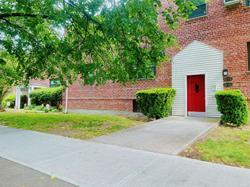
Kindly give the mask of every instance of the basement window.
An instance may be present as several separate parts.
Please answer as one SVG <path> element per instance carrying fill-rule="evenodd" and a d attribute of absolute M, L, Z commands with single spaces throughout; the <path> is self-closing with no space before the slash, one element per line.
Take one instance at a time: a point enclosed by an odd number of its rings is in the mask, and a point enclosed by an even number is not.
<path fill-rule="evenodd" d="M 192 0 L 193 3 L 197 8 L 190 13 L 189 18 L 190 19 L 192 19 L 206 16 L 207 14 L 207 2 L 206 4 L 204 0 Z"/>
<path fill-rule="evenodd" d="M 248 57 L 248 71 L 250 71 L 250 42 L 247 43 Z"/>
<path fill-rule="evenodd" d="M 132 103 L 133 101 L 132 105 L 133 103 L 133 112 L 139 112 L 137 103 L 136 99 L 133 99 Z"/>

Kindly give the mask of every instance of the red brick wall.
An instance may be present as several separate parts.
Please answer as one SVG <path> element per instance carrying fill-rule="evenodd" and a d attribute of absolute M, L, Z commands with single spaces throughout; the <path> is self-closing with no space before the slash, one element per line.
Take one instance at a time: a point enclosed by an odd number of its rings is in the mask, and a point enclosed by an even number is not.
<path fill-rule="evenodd" d="M 105 99 L 97 98 L 91 99 L 87 98 L 85 99 L 71 99 L 70 101 L 69 108 L 72 109 L 81 109 L 100 110 L 110 110 L 127 111 L 131 111 L 132 105 L 131 99 L 115 99 L 117 98 Z"/>
<path fill-rule="evenodd" d="M 227 68 L 229 71 L 229 75 L 233 77 L 233 88 L 237 88 L 241 89 L 248 98 L 250 98 L 250 72 L 248 72 L 247 44 L 250 40 L 250 7 L 248 7 L 241 5 L 231 8 L 226 8 L 223 3 L 223 0 L 210 0 L 208 7 L 208 15 L 207 17 L 191 20 L 182 25 L 182 27 L 176 32 L 178 36 L 181 46 L 185 46 L 194 40 L 197 40 L 203 42 L 223 51 L 224 53 L 224 68 Z"/>
<path fill-rule="evenodd" d="M 147 80 L 139 81 L 135 84 L 128 84 L 124 86 L 118 84 L 108 83 L 102 86 L 84 86 L 79 82 L 75 83 L 69 87 L 69 109 L 85 109 L 116 110 L 133 111 L 133 106 L 132 101 L 135 97 L 135 93 L 139 90 L 148 88 L 163 87 L 171 87 L 171 63 L 164 63 L 161 68 L 157 68 L 157 75 L 155 80 Z M 65 97 L 62 102 L 65 103 Z"/>
<path fill-rule="evenodd" d="M 250 72 L 247 71 L 247 42 L 250 41 L 250 7 L 240 6 L 228 9 L 224 7 L 223 0 L 210 0 L 208 7 L 208 16 L 187 21 L 181 25 L 180 29 L 176 32 L 182 49 L 185 46 L 195 40 L 203 42 L 221 50 L 224 52 L 224 68 L 228 69 L 230 74 L 233 78 L 233 88 L 240 88 L 249 99 L 250 97 Z M 77 83 L 69 87 L 69 109 L 98 109 L 121 110 L 132 111 L 132 100 L 135 96 L 135 92 L 142 89 L 156 87 L 167 87 L 171 86 L 171 63 L 166 63 L 157 69 L 157 75 L 155 80 L 138 81 L 138 83 L 134 85 L 127 85 L 126 87 L 116 84 L 109 83 L 103 86 L 96 87 L 94 86 L 82 86 L 78 83 Z"/>

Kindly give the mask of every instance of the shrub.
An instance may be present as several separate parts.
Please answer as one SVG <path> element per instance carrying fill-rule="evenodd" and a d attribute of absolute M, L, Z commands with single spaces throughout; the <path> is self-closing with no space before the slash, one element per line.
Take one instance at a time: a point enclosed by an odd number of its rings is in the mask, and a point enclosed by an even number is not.
<path fill-rule="evenodd" d="M 138 91 L 136 94 L 136 100 L 139 111 L 150 118 L 154 118 L 158 119 L 160 118 L 167 117 L 171 111 L 173 100 L 175 96 L 176 93 L 174 89 L 168 88 L 157 88 L 155 89 L 151 89 Z"/>
<path fill-rule="evenodd" d="M 240 90 L 227 90 L 225 91 L 220 91 L 216 92 L 216 95 L 215 95 L 218 107 L 218 109 L 221 113 L 222 114 L 221 119 L 221 124 L 228 124 L 236 126 L 240 126 L 246 124 L 247 124 L 248 118 L 248 108 L 246 99 L 243 95 Z"/>
<path fill-rule="evenodd" d="M 49 104 L 50 106 L 54 106 L 58 107 L 61 104 L 62 100 L 62 87 L 56 87 L 54 88 L 46 88 L 35 90 L 30 94 L 31 102 L 32 104 L 37 105 L 44 105 Z"/>
<path fill-rule="evenodd" d="M 14 108 L 15 106 L 15 102 L 16 98 L 15 94 L 10 94 L 8 95 L 4 98 L 2 102 L 2 106 L 5 108 L 10 107 L 8 108 Z M 25 95 L 21 95 L 21 106 L 19 107 L 24 108 L 25 104 L 27 105 L 28 101 L 28 97 Z M 10 105 L 8 106 L 7 107 L 8 103 L 10 103 Z"/>
<path fill-rule="evenodd" d="M 14 108 L 15 106 L 15 97 L 16 99 L 15 94 L 10 94 L 6 96 L 5 96 L 2 102 L 2 106 L 5 108 L 10 107 L 8 108 Z M 10 105 L 8 106 L 7 107 L 8 103 L 10 103 Z"/>
<path fill-rule="evenodd" d="M 28 111 L 39 112 L 46 112 L 44 113 L 53 112 L 59 112 L 59 110 L 55 107 L 51 107 L 47 108 L 46 106 L 42 105 L 30 105 L 24 108 L 24 109 Z"/>

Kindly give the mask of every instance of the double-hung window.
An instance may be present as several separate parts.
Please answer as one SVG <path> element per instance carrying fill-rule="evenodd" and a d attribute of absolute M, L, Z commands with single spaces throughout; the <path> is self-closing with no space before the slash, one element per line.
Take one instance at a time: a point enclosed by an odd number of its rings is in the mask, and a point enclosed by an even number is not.
<path fill-rule="evenodd" d="M 191 12 L 189 16 L 189 19 L 192 19 L 205 16 L 207 15 L 207 2 L 206 4 L 205 0 L 192 0 L 192 2 L 196 7 L 196 9 Z"/>
<path fill-rule="evenodd" d="M 250 0 L 246 0 L 246 6 L 250 6 Z"/>
<path fill-rule="evenodd" d="M 156 63 L 153 62 L 152 65 L 148 66 L 147 68 L 148 74 L 147 72 L 148 75 L 147 76 L 144 74 L 140 74 L 138 80 L 142 80 L 155 79 L 156 77 L 156 72 L 157 66 L 156 68 Z"/>

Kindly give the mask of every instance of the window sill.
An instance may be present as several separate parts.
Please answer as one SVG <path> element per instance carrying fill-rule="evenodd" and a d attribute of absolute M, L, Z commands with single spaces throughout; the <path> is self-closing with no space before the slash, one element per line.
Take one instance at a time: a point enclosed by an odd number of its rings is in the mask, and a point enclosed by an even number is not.
<path fill-rule="evenodd" d="M 191 21 L 203 18 L 208 17 L 208 14 L 205 15 L 196 17 L 188 19 L 187 21 Z"/>
<path fill-rule="evenodd" d="M 141 78 L 137 80 L 139 81 L 145 81 L 156 80 L 156 77 L 152 77 L 154 78 Z"/>

